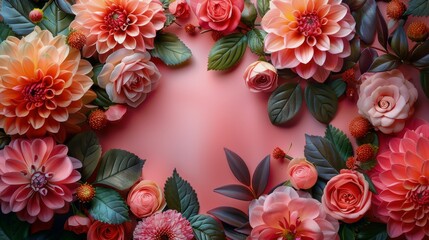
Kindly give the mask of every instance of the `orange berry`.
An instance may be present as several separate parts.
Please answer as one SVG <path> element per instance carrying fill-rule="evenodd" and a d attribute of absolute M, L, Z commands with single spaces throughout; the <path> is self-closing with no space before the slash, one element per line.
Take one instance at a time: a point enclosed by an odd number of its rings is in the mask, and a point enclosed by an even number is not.
<path fill-rule="evenodd" d="M 79 201 L 84 202 L 84 203 L 89 202 L 94 198 L 95 194 L 95 188 L 91 185 L 87 183 L 83 183 L 85 184 L 81 184 L 76 190 L 76 194 Z"/>
<path fill-rule="evenodd" d="M 284 151 L 281 148 L 277 147 L 273 150 L 272 154 L 273 158 L 278 159 L 284 159 L 286 155 Z"/>
<path fill-rule="evenodd" d="M 409 26 L 407 30 L 407 35 L 410 40 L 417 42 L 422 42 L 426 40 L 428 36 L 428 28 L 424 21 L 413 21 Z"/>
<path fill-rule="evenodd" d="M 364 145 L 360 145 L 356 150 L 356 160 L 362 162 L 366 162 L 372 160 L 375 156 L 374 151 L 374 147 L 370 144 L 362 144 Z"/>
<path fill-rule="evenodd" d="M 189 34 L 192 35 L 196 34 L 196 28 L 195 26 L 191 24 L 187 24 L 185 27 L 185 31 Z"/>
<path fill-rule="evenodd" d="M 71 31 L 68 36 L 67 38 L 67 42 L 70 47 L 80 50 L 85 45 L 86 41 L 86 36 L 82 33 L 79 31 Z"/>
<path fill-rule="evenodd" d="M 365 118 L 361 116 L 357 116 L 359 117 L 355 117 L 350 123 L 349 126 L 349 130 L 351 135 L 356 138 L 361 138 L 365 136 L 369 131 L 371 127 L 371 125 L 369 121 Z"/>
<path fill-rule="evenodd" d="M 349 83 L 355 83 L 356 79 L 355 78 L 355 72 L 353 68 L 351 68 L 342 73 L 342 78 L 344 82 Z"/>
<path fill-rule="evenodd" d="M 353 157 L 349 157 L 346 162 L 346 167 L 350 169 L 355 169 L 356 161 L 357 160 Z"/>
<path fill-rule="evenodd" d="M 387 6 L 386 12 L 388 17 L 389 17 L 396 20 L 400 19 L 406 10 L 406 5 L 398 0 L 392 0 Z"/>
<path fill-rule="evenodd" d="M 101 130 L 105 127 L 106 127 L 108 121 L 104 111 L 98 109 L 92 112 L 91 112 L 88 118 L 88 122 L 90 127 L 93 129 L 97 130 Z"/>
<path fill-rule="evenodd" d="M 44 14 L 42 10 L 38 8 L 34 8 L 31 12 L 30 10 L 29 17 L 29 19 L 34 23 L 38 23 L 42 21 L 43 19 Z"/>

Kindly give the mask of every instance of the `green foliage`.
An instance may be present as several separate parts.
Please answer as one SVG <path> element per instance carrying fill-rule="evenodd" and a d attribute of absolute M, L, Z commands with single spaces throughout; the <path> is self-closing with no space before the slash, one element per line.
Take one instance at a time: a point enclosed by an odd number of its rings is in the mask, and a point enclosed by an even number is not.
<path fill-rule="evenodd" d="M 254 23 L 257 17 L 257 12 L 255 7 L 253 3 L 249 0 L 245 0 L 244 3 L 244 8 L 241 14 L 241 22 L 247 25 L 248 26 L 253 27 L 254 25 Z"/>
<path fill-rule="evenodd" d="M 391 47 L 397 56 L 401 59 L 406 59 L 406 58 L 408 54 L 408 40 L 406 34 L 402 25 L 400 24 L 393 33 L 392 36 L 390 43 Z"/>
<path fill-rule="evenodd" d="M 160 58 L 165 64 L 169 66 L 182 64 L 186 61 L 191 58 L 192 54 L 191 50 L 174 34 L 170 33 L 158 32 L 154 42 L 155 48 L 151 52 L 152 56 L 155 57 Z"/>
<path fill-rule="evenodd" d="M 10 0 L 3 0 L 2 3 L 1 14 L 4 18 L 4 22 L 18 35 L 26 35 L 33 31 L 35 24 L 31 22 L 28 16 L 31 10 L 33 10 L 36 6 L 32 1 Z"/>
<path fill-rule="evenodd" d="M 305 98 L 307 106 L 310 112 L 319 122 L 327 124 L 333 119 L 337 111 L 338 105 L 338 99 L 335 92 L 329 86 L 325 84 L 313 83 L 309 82 L 305 90 Z"/>
<path fill-rule="evenodd" d="M 247 45 L 247 36 L 243 34 L 239 33 L 228 35 L 218 40 L 212 48 L 209 54 L 208 63 L 208 70 L 226 70 L 232 67 L 238 63 L 241 59 L 245 52 Z"/>
<path fill-rule="evenodd" d="M 425 70 L 427 71 L 421 71 L 420 74 L 420 81 L 422 89 L 425 94 L 426 97 L 429 98 L 429 70 Z"/>
<path fill-rule="evenodd" d="M 429 16 L 429 1 L 427 0 L 410 0 L 408 4 L 408 7 L 405 13 L 403 14 L 408 15 L 416 16 L 418 17 Z"/>
<path fill-rule="evenodd" d="M 14 213 L 4 214 L 0 212 L 0 239 L 5 240 L 18 240 L 25 239 L 29 234 L 30 224 L 26 222 L 23 222 L 18 219 Z"/>
<path fill-rule="evenodd" d="M 376 58 L 372 64 L 371 65 L 369 71 L 372 72 L 380 72 L 387 71 L 391 70 L 395 68 L 399 65 L 400 61 L 396 56 L 389 54 L 385 54 Z"/>
<path fill-rule="evenodd" d="M 40 29 L 44 29 L 48 30 L 55 36 L 59 34 L 66 35 L 68 36 L 70 23 L 74 20 L 73 16 L 66 13 L 62 11 L 61 10 L 56 4 L 52 2 L 45 10 L 44 13 L 44 18 L 42 22 L 38 25 L 42 28 Z"/>
<path fill-rule="evenodd" d="M 270 0 L 257 0 L 257 9 L 260 16 L 263 17 L 269 9 Z"/>
<path fill-rule="evenodd" d="M 275 125 L 280 125 L 286 123 L 290 120 L 297 114 L 300 109 L 302 105 L 302 92 L 301 88 L 299 84 L 291 83 L 285 83 L 276 89 L 271 95 L 268 102 L 268 114 L 271 122 Z"/>
<path fill-rule="evenodd" d="M 0 43 L 5 40 L 8 36 L 13 36 L 15 35 L 11 28 L 4 23 L 5 22 L 0 22 Z"/>
<path fill-rule="evenodd" d="M 336 128 L 331 125 L 328 125 L 325 132 L 325 138 L 329 140 L 333 145 L 340 155 L 343 161 L 346 161 L 348 157 L 353 156 L 353 148 L 351 143 L 349 139 L 345 133 L 339 129 Z"/>
<path fill-rule="evenodd" d="M 356 21 L 356 29 L 357 33 L 362 40 L 367 44 L 371 44 L 373 41 L 375 37 L 376 27 L 376 12 L 377 6 L 375 0 L 367 0 L 364 4 L 360 9 L 353 13 L 353 15 Z"/>
<path fill-rule="evenodd" d="M 99 221 L 110 224 L 120 224 L 124 222 L 129 220 L 128 207 L 124 200 L 119 194 L 119 193 L 112 189 L 105 188 L 99 187 L 95 188 L 96 193 L 94 198 L 91 203 L 91 207 L 89 210 L 89 212 L 93 218 Z"/>
<path fill-rule="evenodd" d="M 255 28 L 247 32 L 248 45 L 251 51 L 256 54 L 261 56 L 265 55 L 264 48 L 264 39 L 267 34 L 265 31 L 258 29 Z"/>
<path fill-rule="evenodd" d="M 194 231 L 195 238 L 198 240 L 222 240 L 226 239 L 223 230 L 221 226 L 216 220 L 209 216 L 205 215 L 193 215 L 189 220 Z"/>
<path fill-rule="evenodd" d="M 337 98 L 339 98 L 343 95 L 344 95 L 346 91 L 347 85 L 342 79 L 338 79 L 331 81 L 326 84 L 331 87 L 332 91 L 333 89 L 335 93 Z"/>

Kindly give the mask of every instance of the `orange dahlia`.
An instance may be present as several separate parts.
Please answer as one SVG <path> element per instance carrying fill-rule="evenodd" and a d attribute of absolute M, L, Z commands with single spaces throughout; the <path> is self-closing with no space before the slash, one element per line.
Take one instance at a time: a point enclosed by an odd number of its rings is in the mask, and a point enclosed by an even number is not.
<path fill-rule="evenodd" d="M 12 135 L 18 134 L 30 137 L 39 137 L 51 133 L 60 138 L 65 135 L 66 130 L 74 130 L 77 124 L 85 120 L 85 115 L 79 112 L 83 105 L 83 100 L 93 83 L 89 75 L 92 74 L 92 65 L 87 61 L 82 59 L 79 51 L 69 47 L 66 43 L 66 36 L 54 36 L 48 31 L 36 27 L 34 31 L 24 38 L 9 37 L 0 44 L 0 126 L 7 134 Z"/>
<path fill-rule="evenodd" d="M 104 62 L 113 51 L 123 48 L 144 52 L 148 49 L 154 49 L 154 39 L 157 31 L 163 28 L 166 19 L 161 2 L 158 0 L 77 0 L 72 7 L 72 11 L 76 14 L 75 20 L 70 24 L 71 28 L 78 30 L 87 36 L 86 44 L 82 50 L 84 57 L 89 57 L 98 54 L 100 62 Z"/>
<path fill-rule="evenodd" d="M 263 18 L 261 24 L 263 29 L 268 33 L 265 39 L 265 51 L 271 55 L 273 65 L 278 69 L 289 68 L 295 71 L 301 77 L 305 79 L 313 78 L 319 82 L 324 82 L 327 78 L 331 71 L 337 72 L 343 67 L 343 58 L 349 56 L 351 52 L 349 41 L 353 38 L 354 32 L 355 22 L 347 5 L 338 0 L 272 0 L 270 4 L 270 9 Z"/>

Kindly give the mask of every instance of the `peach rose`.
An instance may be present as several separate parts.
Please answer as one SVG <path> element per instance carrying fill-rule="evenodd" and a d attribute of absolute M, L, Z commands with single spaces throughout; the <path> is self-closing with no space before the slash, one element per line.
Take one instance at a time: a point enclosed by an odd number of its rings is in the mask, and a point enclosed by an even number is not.
<path fill-rule="evenodd" d="M 207 29 L 211 29 L 225 33 L 229 33 L 234 31 L 238 25 L 240 21 L 241 17 L 241 13 L 244 7 L 244 0 L 191 0 L 191 4 L 196 15 L 199 21 L 200 26 Z"/>
<path fill-rule="evenodd" d="M 340 174 L 330 179 L 325 187 L 322 198 L 322 205 L 325 211 L 335 218 L 343 221 L 347 223 L 354 223 L 361 219 L 370 207 L 372 194 L 369 190 L 369 185 L 362 173 L 351 170 L 342 169 Z"/>
<path fill-rule="evenodd" d="M 147 52 L 136 52 L 126 49 L 120 49 L 109 56 L 98 77 L 98 85 L 103 88 L 105 88 L 110 100 L 116 103 L 125 103 L 132 107 L 136 107 L 144 101 L 148 93 L 152 91 L 157 85 L 161 75 L 155 64 L 150 61 L 150 54 Z"/>
<path fill-rule="evenodd" d="M 386 134 L 395 133 L 399 132 L 404 128 L 406 120 L 414 113 L 414 104 L 417 100 L 418 94 L 417 90 L 411 82 L 405 79 L 403 74 L 398 69 L 386 72 L 372 73 L 366 73 L 361 77 L 362 83 L 359 90 L 359 99 L 357 103 L 359 114 L 367 118 L 376 129 Z"/>
<path fill-rule="evenodd" d="M 88 231 L 87 238 L 87 239 L 96 240 L 125 240 L 125 229 L 124 224 L 109 224 L 98 221 L 95 221 L 90 227 Z"/>
<path fill-rule="evenodd" d="M 171 14 L 173 14 L 176 18 L 181 19 L 185 19 L 189 18 L 190 14 L 190 9 L 188 3 L 187 4 L 186 0 L 176 0 L 172 2 L 171 2 L 169 6 L 169 10 Z"/>
<path fill-rule="evenodd" d="M 72 216 L 70 216 L 65 223 L 64 228 L 65 230 L 75 232 L 73 233 L 80 234 L 87 233 L 91 225 L 91 221 L 88 217 L 84 216 L 74 215 Z"/>
<path fill-rule="evenodd" d="M 127 202 L 133 214 L 139 218 L 147 217 L 153 214 L 162 210 L 166 205 L 165 199 L 164 198 L 162 189 L 154 182 L 149 180 L 142 180 L 136 185 L 132 188 L 128 195 Z"/>
<path fill-rule="evenodd" d="M 277 71 L 274 66 L 267 62 L 263 61 L 256 61 L 248 66 L 245 71 L 243 76 L 245 81 L 246 86 L 253 92 L 270 92 L 274 90 L 277 86 L 277 82 L 278 78 Z"/>
<path fill-rule="evenodd" d="M 304 158 L 293 158 L 295 159 L 291 160 L 288 166 L 287 171 L 287 176 L 289 179 L 292 185 L 295 189 L 309 189 L 314 186 L 317 181 L 318 175 L 318 173 L 315 167 L 312 163 L 308 161 Z"/>

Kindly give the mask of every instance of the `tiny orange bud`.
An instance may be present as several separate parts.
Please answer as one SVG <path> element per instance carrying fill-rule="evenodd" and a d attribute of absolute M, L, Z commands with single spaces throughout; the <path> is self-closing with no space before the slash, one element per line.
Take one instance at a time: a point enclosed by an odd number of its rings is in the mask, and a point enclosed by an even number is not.
<path fill-rule="evenodd" d="M 428 28 L 424 21 L 413 21 L 409 26 L 407 30 L 407 35 L 410 40 L 417 42 L 422 42 L 426 40 L 428 36 Z"/>
<path fill-rule="evenodd" d="M 284 159 L 286 155 L 284 151 L 281 148 L 277 147 L 273 150 L 272 154 L 273 158 L 278 159 Z"/>
<path fill-rule="evenodd" d="M 351 121 L 349 125 L 349 130 L 352 136 L 356 138 L 361 138 L 365 136 L 369 131 L 371 127 L 371 125 L 369 121 L 365 118 L 361 116 L 358 116 Z"/>
<path fill-rule="evenodd" d="M 342 78 L 344 82 L 349 83 L 355 83 L 356 79 L 355 78 L 355 72 L 353 68 L 351 68 L 342 73 Z"/>
<path fill-rule="evenodd" d="M 362 162 L 366 162 L 371 160 L 375 157 L 375 153 L 374 148 L 371 144 L 362 144 L 364 145 L 360 145 L 356 150 L 356 160 Z"/>
<path fill-rule="evenodd" d="M 193 35 L 196 33 L 196 28 L 195 26 L 191 24 L 187 24 L 185 27 L 185 30 L 188 34 Z"/>
<path fill-rule="evenodd" d="M 350 169 L 355 169 L 356 163 L 356 159 L 353 157 L 349 157 L 346 162 L 346 167 Z"/>
<path fill-rule="evenodd" d="M 29 17 L 29 19 L 34 23 L 38 23 L 42 21 L 43 19 L 44 14 L 42 10 L 38 8 L 34 8 L 31 12 L 30 10 Z"/>
<path fill-rule="evenodd" d="M 88 118 L 88 121 L 89 125 L 92 129 L 99 130 L 104 129 L 102 128 L 106 127 L 108 121 L 104 111 L 99 109 L 95 110 L 96 111 L 91 112 Z"/>
<path fill-rule="evenodd" d="M 76 194 L 79 201 L 84 202 L 84 203 L 89 202 L 94 198 L 95 194 L 95 188 L 91 185 L 87 183 L 83 183 L 85 184 L 81 184 L 76 190 Z"/>
<path fill-rule="evenodd" d="M 82 33 L 79 31 L 71 31 L 68 36 L 67 38 L 67 42 L 70 47 L 80 50 L 85 45 L 86 41 L 86 36 Z"/>
<path fill-rule="evenodd" d="M 387 6 L 386 12 L 387 16 L 391 18 L 396 20 L 400 19 L 406 10 L 406 5 L 398 0 L 392 0 Z"/>

